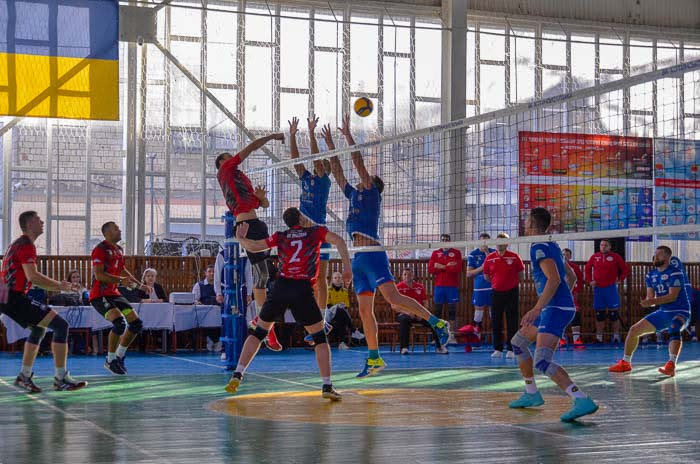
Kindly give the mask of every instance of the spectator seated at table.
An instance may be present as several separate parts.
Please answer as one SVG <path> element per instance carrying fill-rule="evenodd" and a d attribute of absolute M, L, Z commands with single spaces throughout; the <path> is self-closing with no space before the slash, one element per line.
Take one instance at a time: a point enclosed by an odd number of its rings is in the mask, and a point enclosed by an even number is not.
<path fill-rule="evenodd" d="M 85 295 L 87 291 L 81 280 L 80 272 L 77 270 L 71 270 L 68 274 L 67 281 L 74 285 L 75 290 L 65 291 L 60 291 L 60 293 L 54 295 L 49 298 L 49 304 L 56 306 L 80 306 L 89 304 Z"/>
<path fill-rule="evenodd" d="M 162 286 L 156 282 L 157 272 L 154 268 L 148 268 L 143 272 L 142 279 L 142 283 L 151 288 L 150 294 L 140 290 L 139 291 L 142 303 L 159 303 L 168 301 L 168 297 Z"/>
<path fill-rule="evenodd" d="M 339 341 L 338 348 L 342 350 L 350 348 L 346 343 L 353 331 L 351 317 L 349 313 L 350 303 L 348 290 L 344 286 L 342 275 L 339 271 L 332 274 L 331 284 L 328 289 L 327 308 L 325 310 L 324 319 L 333 327 L 328 337 L 336 337 Z"/>
<path fill-rule="evenodd" d="M 196 304 L 205 305 L 219 306 L 217 299 L 217 295 L 215 291 L 215 269 L 214 265 L 208 265 L 205 271 L 205 279 L 196 283 L 192 290 Z M 205 330 L 207 337 L 207 350 L 218 353 L 222 350 L 222 345 L 220 339 L 221 328 L 210 328 Z"/>
<path fill-rule="evenodd" d="M 117 288 L 122 297 L 131 303 L 140 303 L 142 299 L 142 291 L 135 287 L 134 288 L 123 286 L 118 286 Z"/>

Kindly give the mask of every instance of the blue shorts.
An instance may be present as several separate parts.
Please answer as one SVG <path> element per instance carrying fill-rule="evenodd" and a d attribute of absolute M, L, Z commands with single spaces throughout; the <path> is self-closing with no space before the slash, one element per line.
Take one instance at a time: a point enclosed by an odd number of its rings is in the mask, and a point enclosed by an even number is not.
<path fill-rule="evenodd" d="M 449 303 L 448 304 L 460 302 L 459 287 L 437 286 L 434 289 L 434 302 L 437 304 Z"/>
<path fill-rule="evenodd" d="M 532 324 L 538 328 L 538 333 L 546 333 L 554 335 L 560 338 L 562 337 L 565 329 L 573 320 L 576 314 L 575 308 L 566 309 L 562 309 L 558 307 L 548 306 L 543 309 L 538 317 Z"/>
<path fill-rule="evenodd" d="M 321 253 L 320 256 L 320 260 L 323 261 L 329 261 L 330 259 L 330 254 L 328 253 Z M 331 245 L 329 243 L 325 242 L 321 244 L 321 249 L 327 249 L 331 248 Z"/>
<path fill-rule="evenodd" d="M 593 307 L 595 311 L 608 309 L 615 310 L 620 308 L 620 299 L 616 283 L 611 285 L 606 287 L 594 287 L 593 291 L 594 299 Z"/>
<path fill-rule="evenodd" d="M 472 304 L 477 307 L 491 306 L 492 302 L 492 289 L 484 289 L 480 290 L 476 289 L 473 292 L 472 300 Z"/>
<path fill-rule="evenodd" d="M 393 282 L 394 278 L 391 272 L 388 257 L 386 252 L 381 251 L 377 252 L 360 252 L 355 254 L 352 261 L 353 284 L 356 295 L 366 292 L 374 292 L 377 287 L 387 282 Z"/>
<path fill-rule="evenodd" d="M 657 310 L 644 317 L 644 319 L 651 323 L 655 327 L 658 332 L 668 328 L 670 324 L 675 317 L 682 317 L 685 322 L 684 323 L 681 331 L 685 330 L 688 326 L 690 321 L 690 313 L 687 311 L 675 311 Z"/>

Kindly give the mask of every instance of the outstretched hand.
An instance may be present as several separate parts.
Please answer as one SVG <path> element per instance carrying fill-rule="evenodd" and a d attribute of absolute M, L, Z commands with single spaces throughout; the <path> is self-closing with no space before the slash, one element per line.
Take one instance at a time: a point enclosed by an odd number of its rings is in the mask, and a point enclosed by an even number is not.
<path fill-rule="evenodd" d="M 299 122 L 298 118 L 294 117 L 293 117 L 291 121 L 288 120 L 290 137 L 294 137 L 298 131 L 298 122 Z"/>
<path fill-rule="evenodd" d="M 321 135 L 326 142 L 333 142 L 333 137 L 330 124 L 325 124 L 327 125 L 322 126 L 321 133 Z"/>
<path fill-rule="evenodd" d="M 309 131 L 312 132 L 316 129 L 319 118 L 317 117 L 312 116 L 307 119 L 308 127 Z"/>
<path fill-rule="evenodd" d="M 344 282 L 346 286 L 346 287 L 350 285 L 352 281 L 352 273 L 350 269 L 345 269 L 342 274 Z"/>
<path fill-rule="evenodd" d="M 254 190 L 254 195 L 259 199 L 266 198 L 266 187 L 262 185 L 257 185 Z"/>
<path fill-rule="evenodd" d="M 343 117 L 342 122 L 342 126 L 337 128 L 341 133 L 343 136 L 347 137 L 351 135 L 350 128 L 350 115 L 346 113 Z"/>

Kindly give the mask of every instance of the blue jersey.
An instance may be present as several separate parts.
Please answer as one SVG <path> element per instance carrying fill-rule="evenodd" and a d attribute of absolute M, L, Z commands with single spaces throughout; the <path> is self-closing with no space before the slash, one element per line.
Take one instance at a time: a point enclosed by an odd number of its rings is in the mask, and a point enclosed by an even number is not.
<path fill-rule="evenodd" d="M 304 173 L 301 177 L 301 183 L 302 191 L 300 199 L 300 212 L 307 218 L 312 221 L 317 225 L 326 225 L 326 210 L 331 185 L 331 181 L 328 175 L 324 174 L 323 176 L 313 175 L 306 169 Z"/>
<path fill-rule="evenodd" d="M 678 258 L 673 255 L 670 259 L 670 266 L 675 268 L 679 270 L 683 273 L 685 284 L 685 289 L 688 296 L 690 298 L 692 294 L 692 287 L 690 283 L 690 280 L 685 270 L 682 261 Z"/>
<path fill-rule="evenodd" d="M 538 296 L 541 295 L 547 282 L 547 278 L 540 265 L 540 261 L 544 259 L 552 259 L 556 266 L 560 279 L 559 285 L 554 295 L 546 306 L 549 307 L 557 307 L 561 309 L 569 309 L 575 312 L 575 307 L 572 294 L 568 286 L 567 281 L 566 265 L 560 248 L 555 242 L 542 242 L 532 244 L 530 254 L 533 278 Z"/>
<path fill-rule="evenodd" d="M 346 222 L 346 229 L 351 238 L 356 233 L 370 238 L 379 241 L 378 229 L 381 206 L 381 196 L 377 188 L 373 185 L 371 189 L 366 189 L 359 191 L 347 183 L 344 190 L 345 197 L 350 201 L 348 215 Z"/>
<path fill-rule="evenodd" d="M 657 297 L 662 297 L 668 295 L 671 288 L 680 288 L 680 291 L 675 301 L 665 304 L 659 305 L 658 309 L 665 311 L 690 311 L 690 306 L 689 297 L 687 292 L 685 275 L 677 267 L 669 266 L 664 270 L 653 269 L 646 275 L 646 287 L 652 289 Z"/>
<path fill-rule="evenodd" d="M 487 255 L 488 254 L 497 250 L 489 248 L 487 252 L 483 252 L 481 249 L 477 248 L 470 252 L 467 258 L 467 266 L 475 269 L 482 266 Z M 483 271 L 474 276 L 474 290 L 486 290 L 491 289 L 491 283 L 484 278 Z"/>

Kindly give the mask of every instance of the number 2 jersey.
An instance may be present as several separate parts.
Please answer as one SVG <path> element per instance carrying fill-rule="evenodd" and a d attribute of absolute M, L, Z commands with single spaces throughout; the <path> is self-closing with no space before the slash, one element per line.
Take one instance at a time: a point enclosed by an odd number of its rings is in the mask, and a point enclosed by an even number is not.
<path fill-rule="evenodd" d="M 281 264 L 280 276 L 288 279 L 309 280 L 313 285 L 318 277 L 321 244 L 324 243 L 328 229 L 323 226 L 317 226 L 306 228 L 296 226 L 284 232 L 277 232 L 265 240 L 270 248 L 277 247 L 279 260 Z"/>

